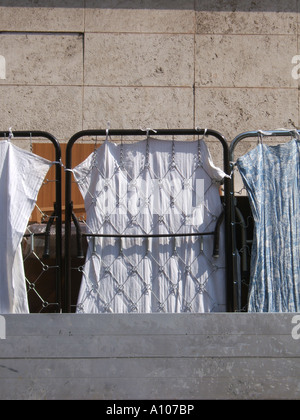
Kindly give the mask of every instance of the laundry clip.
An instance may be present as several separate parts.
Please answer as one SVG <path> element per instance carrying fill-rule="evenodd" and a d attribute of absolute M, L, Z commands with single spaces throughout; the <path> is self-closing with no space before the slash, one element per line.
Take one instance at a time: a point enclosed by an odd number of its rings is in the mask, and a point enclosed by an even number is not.
<path fill-rule="evenodd" d="M 141 131 L 145 131 L 146 133 L 146 135 L 147 139 L 148 139 L 150 135 L 150 131 L 154 132 L 152 133 L 157 133 L 157 132 L 156 130 L 151 128 L 152 127 L 144 128 L 141 127 L 141 129 L 140 127 Z"/>
<path fill-rule="evenodd" d="M 300 135 L 298 130 L 297 129 L 293 129 L 289 131 L 291 132 L 289 133 L 294 134 L 295 138 L 298 140 L 300 140 Z"/>
<path fill-rule="evenodd" d="M 208 129 L 206 128 L 204 129 L 203 138 L 207 135 L 207 133 Z M 201 131 L 201 128 L 198 126 L 197 127 L 196 125 L 195 130 L 199 132 Z"/>
<path fill-rule="evenodd" d="M 110 123 L 108 120 L 107 124 L 106 133 L 106 137 L 105 141 L 107 142 L 109 138 Z"/>
<path fill-rule="evenodd" d="M 9 127 L 9 130 L 8 141 L 12 140 L 10 139 L 14 137 L 12 130 L 12 127 Z"/>

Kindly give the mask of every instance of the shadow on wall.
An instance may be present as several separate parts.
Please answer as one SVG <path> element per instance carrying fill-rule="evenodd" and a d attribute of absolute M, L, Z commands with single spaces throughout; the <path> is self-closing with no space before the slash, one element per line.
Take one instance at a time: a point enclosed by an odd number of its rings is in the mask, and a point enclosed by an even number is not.
<path fill-rule="evenodd" d="M 78 8 L 129 9 L 166 9 L 191 10 L 214 11 L 226 11 L 231 12 L 237 11 L 256 12 L 262 11 L 277 12 L 297 12 L 297 3 L 293 0 L 280 1 L 268 0 L 262 0 L 257 2 L 245 0 L 231 0 L 227 1 L 219 0 L 157 0 L 101 0 L 101 2 L 98 0 L 17 0 L 2 0 L 0 7 L 46 7 L 50 8 L 54 7 L 71 8 Z"/>

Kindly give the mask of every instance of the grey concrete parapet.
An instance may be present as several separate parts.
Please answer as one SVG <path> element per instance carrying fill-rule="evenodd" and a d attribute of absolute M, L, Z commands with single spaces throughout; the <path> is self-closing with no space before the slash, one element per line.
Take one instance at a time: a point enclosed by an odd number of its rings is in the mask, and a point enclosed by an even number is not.
<path fill-rule="evenodd" d="M 298 399 L 300 395 L 299 383 L 300 373 L 300 314 L 259 314 L 219 313 L 215 314 L 103 314 L 99 315 L 53 314 L 5 315 L 6 339 L 0 339 L 0 399 L 96 399 L 100 400 L 165 399 L 186 400 L 217 399 Z"/>

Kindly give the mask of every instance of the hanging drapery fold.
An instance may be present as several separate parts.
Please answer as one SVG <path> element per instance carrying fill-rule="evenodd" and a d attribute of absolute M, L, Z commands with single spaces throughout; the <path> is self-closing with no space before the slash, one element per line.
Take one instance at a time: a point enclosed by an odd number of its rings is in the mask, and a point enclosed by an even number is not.
<path fill-rule="evenodd" d="M 77 306 L 77 312 L 89 313 L 108 312 L 122 313 L 127 312 L 205 312 L 226 310 L 226 269 L 223 225 L 220 229 L 220 255 L 213 257 L 214 236 L 208 233 L 213 232 L 223 210 L 219 193 L 219 187 L 226 174 L 214 165 L 204 140 L 189 141 L 159 140 L 148 137 L 140 142 L 115 144 L 107 141 L 72 171 L 84 198 L 89 232 L 93 237 L 88 238 L 88 248 Z M 196 234 L 196 236 L 180 236 L 183 234 Z"/>
<path fill-rule="evenodd" d="M 0 210 L 3 222 L 0 226 L 1 247 L 0 258 L 0 313 L 4 314 L 13 313 L 28 313 L 29 311 L 21 246 L 21 241 L 26 229 L 30 216 L 35 204 L 39 190 L 46 175 L 46 174 L 53 163 L 32 153 L 17 147 L 10 140 L 0 141 L 0 189 L 1 193 Z"/>
<path fill-rule="evenodd" d="M 261 138 L 259 144 L 252 150 L 238 159 L 236 163 L 248 194 L 255 224 L 253 241 L 251 253 L 251 267 L 248 306 L 248 312 L 300 312 L 300 262 L 299 258 L 300 242 L 300 228 L 298 223 L 300 211 L 300 144 L 298 139 L 293 139 L 287 143 L 272 146 L 265 144 Z"/>

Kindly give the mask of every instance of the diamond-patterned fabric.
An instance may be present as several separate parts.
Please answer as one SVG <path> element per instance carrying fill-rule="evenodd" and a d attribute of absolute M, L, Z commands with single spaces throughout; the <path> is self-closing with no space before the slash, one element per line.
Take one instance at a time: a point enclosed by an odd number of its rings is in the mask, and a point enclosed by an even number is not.
<path fill-rule="evenodd" d="M 88 250 L 85 263 L 81 269 L 83 274 L 77 307 L 78 313 L 177 312 L 194 312 L 225 311 L 225 257 L 223 228 L 220 233 L 220 257 L 213 258 L 213 235 L 193 236 L 154 237 L 158 235 L 213 232 L 218 218 L 223 210 L 219 193 L 220 183 L 226 175 L 223 171 L 214 166 L 204 140 L 188 141 L 173 141 L 148 138 L 140 142 L 115 144 L 107 141 L 72 171 L 84 198 L 89 232 L 94 235 L 88 239 Z M 98 234 L 117 235 L 152 235 L 152 237 L 99 237 Z"/>

